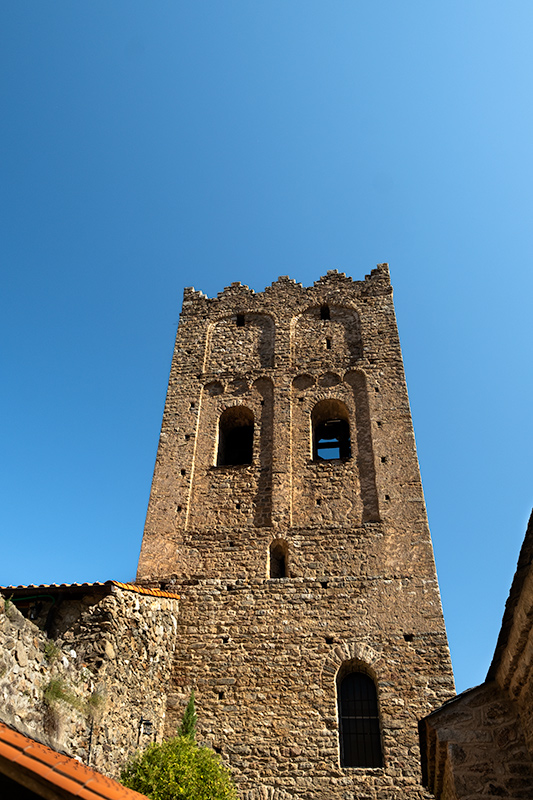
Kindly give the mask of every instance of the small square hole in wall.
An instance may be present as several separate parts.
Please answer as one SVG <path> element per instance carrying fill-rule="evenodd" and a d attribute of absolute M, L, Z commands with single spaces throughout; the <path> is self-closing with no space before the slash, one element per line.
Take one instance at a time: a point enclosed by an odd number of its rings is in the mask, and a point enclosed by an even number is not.
<path fill-rule="evenodd" d="M 186 441 L 190 440 L 190 435 L 188 434 L 185 435 L 185 439 Z"/>
<path fill-rule="evenodd" d="M 223 691 L 219 691 L 218 694 L 218 698 L 219 700 L 223 700 L 225 696 Z"/>
<path fill-rule="evenodd" d="M 239 510 L 241 509 L 241 505 L 240 503 L 236 503 L 236 509 Z"/>
<path fill-rule="evenodd" d="M 229 547 L 233 547 L 235 546 L 235 542 L 234 541 L 230 541 L 229 543 Z"/>
<path fill-rule="evenodd" d="M 304 399 L 304 397 L 299 397 L 298 400 L 300 402 L 304 402 L 305 397 Z"/>
<path fill-rule="evenodd" d="M 318 498 L 316 500 L 316 505 L 319 506 L 321 505 L 321 500 L 322 499 Z"/>
<path fill-rule="evenodd" d="M 177 507 L 177 511 L 179 514 L 182 510 L 182 507 L 183 506 L 179 505 Z"/>
<path fill-rule="evenodd" d="M 213 748 L 213 749 L 217 754 L 221 754 L 222 752 L 222 748 L 214 745 Z"/>
<path fill-rule="evenodd" d="M 377 387 L 374 387 L 374 391 L 377 393 L 381 392 L 380 391 L 379 387 L 375 386 Z"/>
<path fill-rule="evenodd" d="M 385 500 L 388 501 L 390 500 L 390 495 L 386 494 L 385 495 Z"/>
<path fill-rule="evenodd" d="M 381 428 L 382 427 L 382 423 L 381 421 L 377 421 L 376 423 L 378 428 Z"/>
<path fill-rule="evenodd" d="M 195 408 L 195 402 L 191 402 L 190 404 L 190 408 L 192 409 Z"/>
<path fill-rule="evenodd" d="M 326 580 L 324 581 L 320 581 L 322 588 L 327 588 L 328 586 L 328 581 Z"/>
<path fill-rule="evenodd" d="M 381 459 L 381 463 L 387 463 L 387 458 L 386 456 L 382 456 Z"/>
<path fill-rule="evenodd" d="M 330 645 L 334 643 L 334 638 L 332 637 L 325 637 L 325 642 Z"/>
<path fill-rule="evenodd" d="M 183 477 L 186 473 L 186 470 L 185 469 L 181 469 L 181 474 Z"/>
<path fill-rule="evenodd" d="M 260 403 L 261 406 L 264 406 L 265 405 L 265 401 L 263 400 L 261 400 Z"/>
<path fill-rule="evenodd" d="M 229 636 L 223 636 L 222 639 L 222 641 L 224 644 L 229 642 Z"/>
<path fill-rule="evenodd" d="M 413 642 L 414 638 L 414 634 L 410 633 L 404 633 L 404 640 L 407 642 Z"/>
<path fill-rule="evenodd" d="M 245 323 L 245 318 L 244 314 L 237 314 L 236 319 L 236 323 L 237 327 L 244 327 Z"/>
<path fill-rule="evenodd" d="M 332 345 L 332 342 L 330 338 L 326 338 L 326 349 L 330 350 Z"/>

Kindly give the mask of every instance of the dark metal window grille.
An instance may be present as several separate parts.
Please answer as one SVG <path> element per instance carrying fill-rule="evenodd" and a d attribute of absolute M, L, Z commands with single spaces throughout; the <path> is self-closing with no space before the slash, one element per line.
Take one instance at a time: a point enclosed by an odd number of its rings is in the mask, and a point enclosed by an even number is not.
<path fill-rule="evenodd" d="M 381 767 L 383 763 L 376 688 L 373 681 L 368 675 L 358 672 L 354 672 L 346 675 L 342 680 L 338 688 L 340 750 L 341 766 L 346 767 Z"/>

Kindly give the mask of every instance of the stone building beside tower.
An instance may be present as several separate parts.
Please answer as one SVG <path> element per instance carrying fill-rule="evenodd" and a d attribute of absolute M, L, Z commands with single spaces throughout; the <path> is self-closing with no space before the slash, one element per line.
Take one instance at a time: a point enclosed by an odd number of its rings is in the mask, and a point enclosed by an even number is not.
<path fill-rule="evenodd" d="M 308 289 L 284 276 L 259 294 L 236 282 L 212 299 L 193 289 L 186 289 L 178 330 L 136 584 L 180 595 L 173 663 L 167 693 L 165 735 L 172 735 L 190 690 L 195 688 L 202 740 L 209 742 L 231 765 L 243 798 L 296 798 L 300 800 L 428 798 L 421 785 L 418 722 L 453 696 L 454 686 L 418 464 L 387 265 L 381 264 L 360 282 L 332 270 Z"/>

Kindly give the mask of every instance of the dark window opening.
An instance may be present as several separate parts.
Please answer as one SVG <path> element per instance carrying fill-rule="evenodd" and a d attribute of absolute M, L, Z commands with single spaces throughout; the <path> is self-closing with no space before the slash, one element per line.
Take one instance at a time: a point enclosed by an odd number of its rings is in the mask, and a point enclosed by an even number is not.
<path fill-rule="evenodd" d="M 331 338 L 326 338 L 326 349 L 330 350 L 332 345 L 332 343 Z"/>
<path fill-rule="evenodd" d="M 326 644 L 330 645 L 334 643 L 334 638 L 332 637 L 325 637 L 325 640 Z"/>
<path fill-rule="evenodd" d="M 329 306 L 326 304 L 321 306 L 320 311 L 320 318 L 323 320 L 330 320 L 330 311 Z"/>
<path fill-rule="evenodd" d="M 236 406 L 225 410 L 219 419 L 219 437 L 217 466 L 231 466 L 251 464 L 253 457 L 253 447 L 254 417 L 252 412 L 244 406 Z"/>
<path fill-rule="evenodd" d="M 364 767 L 371 768 L 382 767 L 383 763 L 376 687 L 372 679 L 364 673 L 358 672 L 350 672 L 340 682 L 338 688 L 339 733 L 340 743 L 340 759 L 342 767 Z"/>
<path fill-rule="evenodd" d="M 330 460 L 348 458 L 351 456 L 350 434 L 349 425 L 346 420 L 338 419 L 331 419 L 317 424 L 314 433 L 314 460 Z"/>
<path fill-rule="evenodd" d="M 269 570 L 270 578 L 275 578 L 277 579 L 287 577 L 287 548 L 285 544 L 281 542 L 273 542 L 270 548 L 270 561 Z"/>
<path fill-rule="evenodd" d="M 244 314 L 237 314 L 236 317 L 236 323 L 237 327 L 244 327 L 245 323 L 245 318 Z"/>

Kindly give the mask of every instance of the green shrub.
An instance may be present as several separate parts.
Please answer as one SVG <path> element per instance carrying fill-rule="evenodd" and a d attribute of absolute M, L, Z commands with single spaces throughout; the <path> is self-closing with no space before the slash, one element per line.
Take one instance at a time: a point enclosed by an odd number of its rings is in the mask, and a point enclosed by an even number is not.
<path fill-rule="evenodd" d="M 236 792 L 229 772 L 211 749 L 197 745 L 190 736 L 178 736 L 160 744 L 156 743 L 151 745 L 141 754 L 137 755 L 121 774 L 121 782 L 127 787 L 135 790 L 154 800 L 235 800 Z"/>

